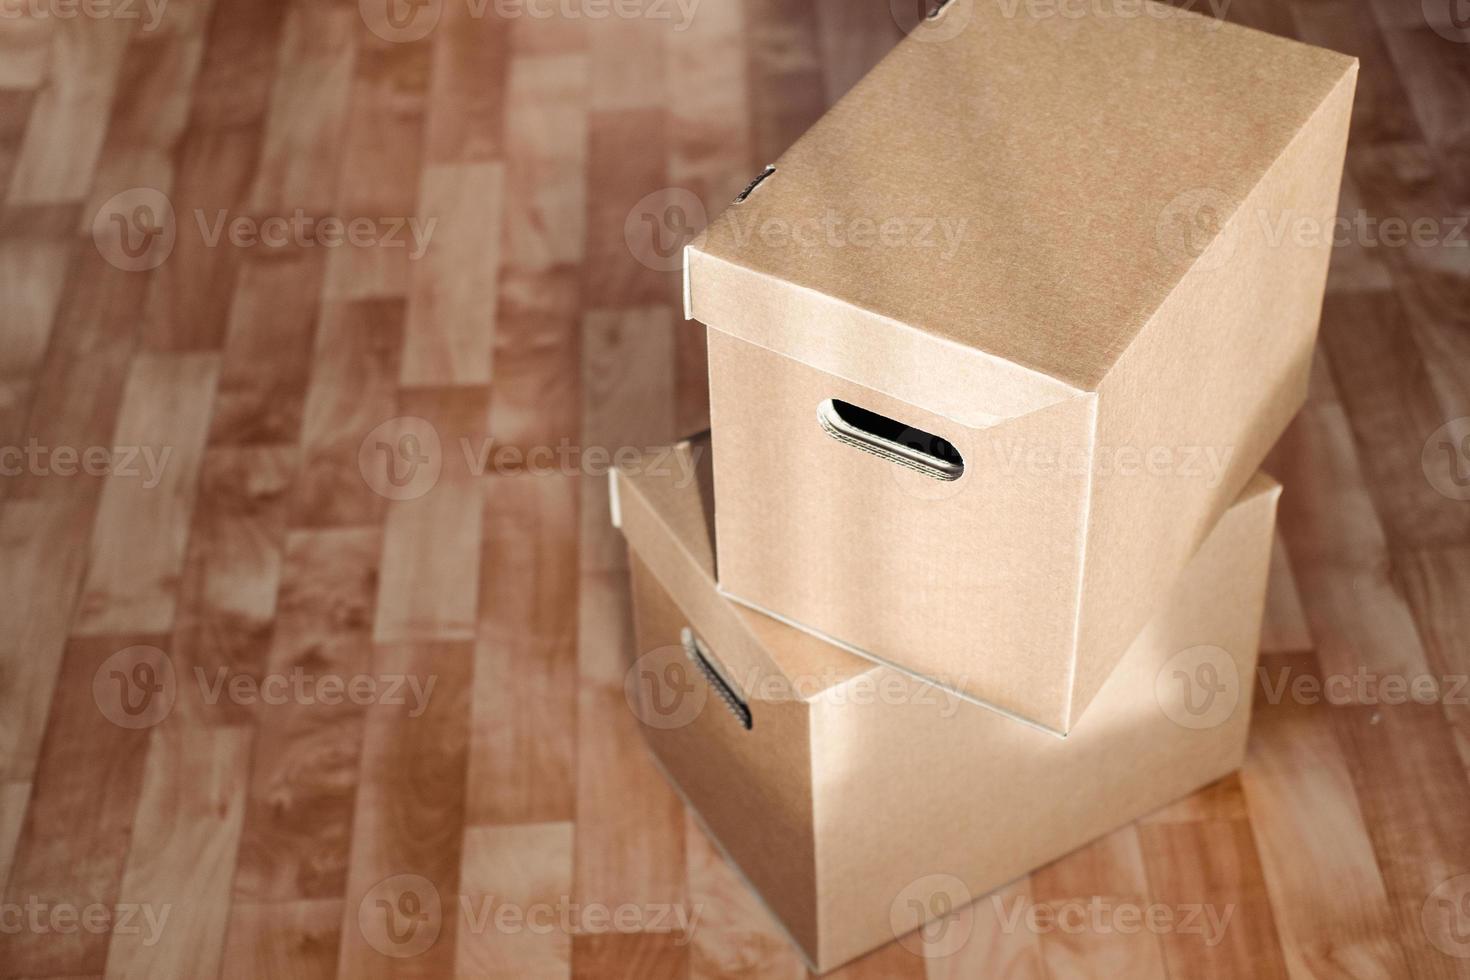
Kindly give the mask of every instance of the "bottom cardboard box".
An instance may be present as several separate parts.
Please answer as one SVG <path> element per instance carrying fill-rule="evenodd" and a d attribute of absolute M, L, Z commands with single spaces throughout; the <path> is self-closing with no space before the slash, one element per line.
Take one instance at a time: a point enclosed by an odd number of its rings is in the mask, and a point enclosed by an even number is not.
<path fill-rule="evenodd" d="M 637 645 L 625 692 L 659 764 L 817 972 L 825 972 L 896 938 L 920 955 L 944 955 L 964 941 L 970 901 L 1238 768 L 1244 752 L 1278 485 L 1259 474 L 1228 510 L 1070 734 L 1063 738 L 884 665 L 873 663 L 722 598 L 716 588 L 709 442 L 699 438 L 612 473 L 613 518 L 629 545 Z"/>

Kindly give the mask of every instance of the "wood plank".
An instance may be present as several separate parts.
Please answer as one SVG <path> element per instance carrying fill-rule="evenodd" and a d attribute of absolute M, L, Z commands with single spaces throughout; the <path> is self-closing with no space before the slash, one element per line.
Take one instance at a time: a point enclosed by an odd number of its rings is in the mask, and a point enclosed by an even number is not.
<path fill-rule="evenodd" d="M 1137 830 L 1130 824 L 1031 874 L 1031 892 L 1035 904 L 1050 910 L 1050 927 L 1041 932 L 1039 943 L 1047 970 L 1052 976 L 1096 976 L 1167 977 L 1160 937 L 1146 929 L 1126 931 L 1113 916 L 1102 918 L 1103 928 L 1094 928 L 1088 920 L 1088 905 L 1093 902 L 1112 910 L 1115 917 L 1120 909 L 1145 909 L 1150 903 L 1149 882 Z"/>
<path fill-rule="evenodd" d="M 876 65 L 905 35 L 890 4 L 852 4 L 837 0 L 819 0 L 815 5 L 823 71 L 825 99 L 828 105 L 833 104 Z"/>
<path fill-rule="evenodd" d="M 487 480 L 481 565 L 479 626 L 476 647 L 467 818 L 471 824 L 570 821 L 575 815 L 577 719 L 577 620 L 566 613 L 577 606 L 577 499 L 579 480 L 573 476 L 496 476 Z"/>
<path fill-rule="evenodd" d="M 204 51 L 204 28 L 213 0 L 172 0 L 163 8 L 156 29 L 134 32 L 125 50 L 105 138 L 82 216 L 87 226 L 112 197 L 134 188 L 148 187 L 167 195 L 173 187 L 173 150 L 181 138 L 188 120 L 192 88 Z"/>
<path fill-rule="evenodd" d="M 259 903 L 341 897 L 345 888 L 364 709 L 350 702 L 338 704 L 287 704 L 274 707 L 262 718 L 252 762 L 250 790 L 233 893 L 236 902 Z M 375 528 L 293 532 L 287 535 L 268 672 L 288 676 L 294 668 L 315 675 L 350 677 L 370 671 L 370 630 L 381 548 L 381 532 Z"/>
<path fill-rule="evenodd" d="M 537 447 L 560 447 L 564 440 L 576 445 L 580 423 L 581 268 L 586 217 L 587 65 L 582 56 L 514 57 L 510 63 L 506 117 L 506 152 L 505 239 L 493 351 L 495 383 L 491 387 L 490 419 L 497 443 L 529 453 Z"/>
<path fill-rule="evenodd" d="M 1249 821 L 1242 819 L 1140 824 L 1138 832 L 1153 901 L 1173 910 L 1177 927 L 1165 930 L 1161 936 L 1169 978 L 1287 977 L 1288 974 Z"/>
<path fill-rule="evenodd" d="M 176 713 L 153 729 L 126 869 L 120 887 L 120 901 L 144 909 L 144 929 L 115 934 L 107 950 L 107 978 L 170 976 L 213 977 L 220 971 L 236 853 L 246 796 L 251 734 L 249 728 L 204 728 Z M 152 928 L 154 910 L 158 915 L 158 928 Z"/>
<path fill-rule="evenodd" d="M 807 975 L 803 961 L 787 935 L 737 869 L 727 862 L 690 810 L 685 826 L 689 905 L 700 917 L 691 937 L 689 975 L 692 980 L 712 978 L 783 978 L 799 980 Z"/>
<path fill-rule="evenodd" d="M 666 166 L 669 120 L 664 109 L 637 108 L 594 112 L 590 115 L 588 169 L 600 175 L 595 193 L 588 196 L 586 227 L 586 264 L 583 294 L 586 307 L 626 308 L 656 304 L 672 307 L 682 304 L 680 276 L 682 249 L 704 223 L 701 215 L 689 213 L 693 206 L 687 194 L 671 199 Z M 640 153 L 628 154 L 627 146 L 640 146 Z"/>
<path fill-rule="evenodd" d="M 150 349 L 164 351 L 217 350 L 223 346 L 235 285 L 248 250 L 234 244 L 228 234 L 230 223 L 245 216 L 241 211 L 252 184 L 263 135 L 262 120 L 227 129 L 203 129 L 190 125 L 175 152 L 173 188 L 170 194 L 176 237 L 168 257 L 147 276 L 148 295 L 140 332 L 143 344 Z"/>
<path fill-rule="evenodd" d="M 432 51 L 429 42 L 395 43 L 362 36 L 357 56 L 342 156 L 343 168 L 339 181 L 336 213 L 346 216 L 408 216 L 420 214 L 418 201 Z M 323 296 L 328 299 L 357 299 L 407 296 L 412 266 L 409 249 L 348 246 L 331 250 Z"/>
<path fill-rule="evenodd" d="M 1322 340 L 1342 389 L 1342 396 L 1357 444 L 1365 478 L 1372 492 L 1390 544 L 1399 548 L 1470 541 L 1470 508 L 1435 489 L 1421 466 L 1425 438 L 1445 423 L 1424 360 L 1402 307 L 1393 293 L 1328 297 L 1323 311 Z"/>
<path fill-rule="evenodd" d="M 752 177 L 762 166 L 773 162 L 820 117 L 826 107 L 825 84 L 818 40 L 816 8 L 806 4 L 794 9 L 776 0 L 750 0 L 745 4 L 747 25 L 746 40 L 754 154 Z"/>
<path fill-rule="evenodd" d="M 1368 492 L 1346 415 L 1340 404 L 1309 405 L 1283 440 L 1281 479 L 1293 491 L 1283 496 L 1280 524 L 1294 566 L 1306 614 L 1323 670 L 1334 676 L 1350 676 L 1361 669 L 1379 676 L 1415 677 L 1429 670 L 1410 612 L 1390 579 L 1386 537 Z"/>
<path fill-rule="evenodd" d="M 432 164 L 424 169 L 416 217 L 423 223 L 421 236 L 408 242 L 412 272 L 400 381 L 404 385 L 483 385 L 490 380 L 502 231 L 504 166 L 500 163 Z"/>
<path fill-rule="evenodd" d="M 393 500 L 386 519 L 381 583 L 378 592 L 374 637 L 379 643 L 427 640 L 472 640 L 475 634 L 484 477 L 478 472 L 487 392 L 477 388 L 445 388 L 403 391 L 399 403 L 400 421 L 385 429 L 382 444 L 398 455 L 389 458 L 380 454 L 375 461 L 396 468 L 405 463 L 413 475 L 404 498 Z M 375 474 L 375 489 L 386 493 L 391 484 L 379 482 Z"/>
<path fill-rule="evenodd" d="M 29 781 L 35 770 L 72 617 L 86 567 L 87 541 L 91 533 L 92 505 L 86 501 L 62 497 L 6 503 L 0 510 L 0 595 L 7 597 L 0 609 L 0 779 Z"/>
<path fill-rule="evenodd" d="M 279 251 L 253 251 L 242 263 L 230 309 L 221 361 L 218 395 L 209 433 L 210 445 L 252 445 L 296 442 L 299 437 L 325 260 L 318 248 L 289 246 Z"/>
<path fill-rule="evenodd" d="M 22 780 L 8 780 L 0 783 L 0 894 L 4 893 L 5 884 L 8 879 L 31 793 L 31 782 Z"/>
<path fill-rule="evenodd" d="M 51 32 L 47 84 L 39 88 L 5 200 L 7 208 L 28 204 L 81 201 L 87 196 L 107 129 L 107 122 L 126 50 L 136 22 L 124 18 L 60 18 Z"/>
<path fill-rule="evenodd" d="M 1446 717 L 1452 725 L 1458 753 L 1468 776 L 1470 772 L 1470 703 L 1470 694 L 1456 678 L 1470 676 L 1470 655 L 1463 638 L 1470 633 L 1470 546 L 1447 549 L 1427 549 L 1394 553 L 1395 579 L 1411 606 L 1434 676 L 1444 679 L 1442 706 Z M 1457 697 L 1454 687 L 1462 687 Z"/>
<path fill-rule="evenodd" d="M 1463 172 L 1470 161 L 1470 127 L 1465 109 L 1470 102 L 1470 60 L 1465 57 L 1463 44 L 1470 43 L 1470 29 L 1461 12 L 1453 42 L 1444 36 L 1447 31 L 1422 23 L 1407 27 L 1392 26 L 1383 30 L 1385 41 L 1410 96 L 1407 100 L 1443 170 L 1442 184 L 1462 203 L 1470 202 L 1470 177 Z"/>
<path fill-rule="evenodd" d="M 614 15 L 599 23 L 589 34 L 589 46 L 591 77 L 591 107 L 594 112 L 643 109 L 662 110 L 667 101 L 667 79 L 664 52 L 673 25 L 665 22 Z"/>
<path fill-rule="evenodd" d="M 579 265 L 584 258 L 587 217 L 588 101 L 589 69 L 585 55 L 528 56 L 519 54 L 511 59 L 508 69 L 505 117 L 505 234 L 504 259 L 507 269 L 521 274 L 560 271 Z"/>
<path fill-rule="evenodd" d="M 630 976 L 648 980 L 682 980 L 689 975 L 689 949 L 674 934 L 642 932 L 625 933 L 607 931 L 588 934 L 579 934 L 574 939 L 572 977 L 576 980 L 599 980 L 606 977 Z"/>
<path fill-rule="evenodd" d="M 1289 697 L 1275 703 L 1257 698 L 1249 752 L 1242 778 L 1263 872 L 1288 970 L 1292 976 L 1345 975 L 1388 978 L 1408 975 L 1408 969 L 1373 848 L 1353 784 L 1351 764 L 1336 731 L 1331 713 L 1339 709 L 1324 703 L 1306 704 Z M 1313 658 L 1294 655 L 1287 658 L 1263 657 L 1262 665 L 1268 671 L 1316 669 Z"/>
<path fill-rule="evenodd" d="M 348 5 L 290 4 L 281 34 L 280 49 L 266 121 L 260 161 L 249 198 L 249 210 L 256 215 L 289 215 L 298 208 L 315 217 L 330 214 L 337 200 L 337 186 L 342 167 L 358 36 L 361 32 L 360 14 Z"/>
<path fill-rule="evenodd" d="M 235 902 L 231 907 L 229 930 L 220 974 L 221 980 L 258 980 L 261 976 L 285 980 L 328 980 L 336 976 L 336 963 L 344 905 L 338 898 L 306 901 L 258 904 Z"/>
<path fill-rule="evenodd" d="M 0 323 L 0 385 L 19 393 L 0 405 L 0 435 L 9 446 L 24 443 L 23 431 L 36 377 L 44 361 L 62 294 L 74 246 L 64 239 L 0 239 L 0 307 L 7 311 Z"/>
<path fill-rule="evenodd" d="M 564 906 L 572 884 L 573 827 L 568 821 L 497 827 L 470 827 L 465 829 L 460 872 L 460 890 L 465 902 L 458 926 L 454 976 L 481 980 L 518 980 L 522 977 L 567 977 L 571 975 L 572 935 L 556 911 Z M 497 915 L 506 915 L 504 926 L 497 924 Z"/>
<path fill-rule="evenodd" d="M 58 18 L 38 16 L 7 17 L 0 29 L 0 89 L 33 90 L 42 86 L 49 65 L 52 34 Z"/>
<path fill-rule="evenodd" d="M 397 382 L 405 311 L 403 299 L 326 302 L 321 311 L 301 427 L 302 470 L 291 517 L 295 526 L 318 527 L 382 524 L 388 500 L 374 491 L 360 468 L 361 449 L 376 427 L 395 416 L 397 409 Z"/>
<path fill-rule="evenodd" d="M 1374 848 L 1411 976 L 1431 978 L 1463 977 L 1465 964 L 1445 954 L 1445 935 L 1433 935 L 1425 926 L 1427 901 L 1438 886 L 1470 869 L 1470 843 L 1464 835 L 1464 815 L 1470 812 L 1470 782 L 1465 779 L 1448 724 L 1439 704 L 1387 703 L 1382 705 L 1346 707 L 1334 714 L 1353 750 L 1350 756 L 1354 785 Z"/>
<path fill-rule="evenodd" d="M 199 505 L 195 508 L 181 579 L 174 635 L 175 669 L 197 682 L 189 687 L 191 694 L 239 675 L 258 683 L 266 673 L 285 543 L 287 509 L 297 457 L 292 447 L 215 448 L 205 453 L 200 476 Z M 248 723 L 254 716 L 250 708 L 225 698 L 211 702 L 199 695 L 182 698 L 175 708 L 196 723 Z"/>
<path fill-rule="evenodd" d="M 160 636 L 116 636 L 74 640 L 67 646 L 32 791 L 4 895 L 6 906 L 41 905 L 53 910 L 63 906 L 77 913 L 96 902 L 111 908 L 118 898 L 142 784 L 149 742 L 146 724 L 167 709 L 168 702 L 151 693 L 135 703 L 145 707 L 137 719 L 145 727 L 124 727 L 110 719 L 128 720 L 108 683 L 113 654 L 142 644 L 163 652 L 167 640 Z M 111 930 L 61 932 L 51 926 L 49 913 L 38 929 L 0 931 L 0 961 L 12 975 L 41 977 L 103 972 Z M 155 665 L 166 664 L 166 654 L 159 652 Z M 140 692 L 135 690 L 121 696 L 136 698 Z"/>
<path fill-rule="evenodd" d="M 343 937 L 338 963 L 338 976 L 353 978 L 450 975 L 454 968 L 457 933 L 461 923 L 458 895 L 465 808 L 465 787 L 472 658 L 468 643 L 379 647 L 372 658 L 377 676 L 415 678 L 428 697 L 419 704 L 372 704 L 367 710 L 360 779 L 353 824 L 352 861 L 345 894 Z M 413 888 L 438 894 L 438 912 L 427 894 L 419 896 L 427 920 L 400 932 L 407 923 L 385 920 L 379 901 L 394 902 L 393 915 L 405 908 L 393 878 L 413 878 Z"/>
<path fill-rule="evenodd" d="M 503 7 L 477 7 L 469 3 L 444 5 L 431 38 L 434 50 L 425 153 L 428 164 L 485 162 L 502 159 L 505 122 L 511 20 L 502 14 Z"/>
<path fill-rule="evenodd" d="M 574 901 L 583 904 L 654 906 L 673 906 L 686 904 L 684 813 L 683 804 L 651 759 L 620 686 L 583 684 L 579 692 Z M 578 961 L 577 972 L 585 970 Z"/>
<path fill-rule="evenodd" d="M 34 394 L 23 435 L 45 447 L 111 447 L 135 341 L 147 278 L 110 265 L 96 249 L 83 247 L 75 252 L 44 360 L 35 379 Z M 47 473 L 33 473 L 28 471 L 2 484 L 10 499 L 49 496 L 96 497 L 104 479 L 84 472 L 61 479 Z"/>
<path fill-rule="evenodd" d="M 666 307 L 649 307 L 625 311 L 590 310 L 584 318 L 582 350 L 583 423 L 582 427 L 583 463 L 581 546 L 583 571 L 593 571 L 626 568 L 622 538 L 611 526 L 606 474 L 608 464 L 619 449 L 630 448 L 646 451 L 671 443 L 676 436 L 674 413 L 674 319 Z M 594 466 L 586 453 L 596 449 L 602 462 Z"/>
<path fill-rule="evenodd" d="M 169 632 L 174 624 L 179 574 L 182 568 L 218 366 L 218 358 L 209 354 L 141 354 L 132 363 L 114 437 L 115 446 L 139 452 L 139 461 L 130 469 L 121 459 L 106 479 L 99 504 L 87 578 L 72 633 L 94 636 L 125 632 Z"/>

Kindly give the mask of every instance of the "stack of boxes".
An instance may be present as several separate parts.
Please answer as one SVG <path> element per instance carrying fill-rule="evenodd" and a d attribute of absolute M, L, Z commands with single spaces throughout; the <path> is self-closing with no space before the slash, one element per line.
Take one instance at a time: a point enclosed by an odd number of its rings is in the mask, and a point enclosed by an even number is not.
<path fill-rule="evenodd" d="M 708 326 L 712 434 L 677 446 L 685 466 L 628 467 L 613 474 L 614 517 L 630 545 L 639 654 L 628 687 L 656 759 L 819 972 L 961 909 L 966 902 L 1235 769 L 1242 759 L 1278 486 L 1256 469 L 1304 399 L 1323 292 L 1356 71 L 1353 59 L 1150 3 L 1066 18 L 1033 15 L 1025 5 L 954 3 L 921 25 L 686 250 L 686 314 Z M 921 931 L 906 942 L 933 947 L 953 931 Z"/>

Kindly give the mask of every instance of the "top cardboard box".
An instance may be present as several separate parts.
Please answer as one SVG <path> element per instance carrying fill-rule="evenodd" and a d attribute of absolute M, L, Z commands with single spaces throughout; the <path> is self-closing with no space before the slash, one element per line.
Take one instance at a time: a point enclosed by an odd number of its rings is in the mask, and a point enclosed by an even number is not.
<path fill-rule="evenodd" d="M 938 681 L 1061 734 L 1070 728 L 1220 515 L 1243 487 L 1303 400 L 1320 310 L 1357 66 L 1355 59 L 1147 2 L 1072 18 L 1056 7 L 954 0 L 895 49 L 686 250 L 686 314 L 709 325 L 720 585 L 731 596 L 863 654 Z"/>

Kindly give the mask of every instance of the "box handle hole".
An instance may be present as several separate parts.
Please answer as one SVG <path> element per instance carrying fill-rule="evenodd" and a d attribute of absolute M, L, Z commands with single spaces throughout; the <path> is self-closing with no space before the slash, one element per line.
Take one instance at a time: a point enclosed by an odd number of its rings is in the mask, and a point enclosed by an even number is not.
<path fill-rule="evenodd" d="M 681 642 L 687 657 L 695 664 L 713 689 L 740 723 L 744 729 L 751 730 L 753 722 L 752 714 L 748 705 L 724 679 L 713 665 L 702 642 L 697 638 L 691 628 L 686 627 L 681 630 Z"/>
<path fill-rule="evenodd" d="M 943 438 L 841 400 L 829 399 L 822 402 L 818 409 L 818 419 L 825 431 L 838 441 L 915 470 L 934 479 L 949 481 L 957 480 L 964 472 L 964 461 L 958 450 Z"/>

